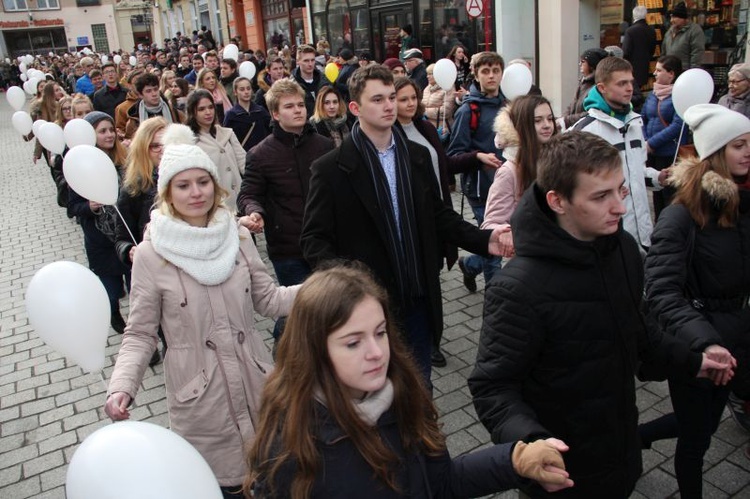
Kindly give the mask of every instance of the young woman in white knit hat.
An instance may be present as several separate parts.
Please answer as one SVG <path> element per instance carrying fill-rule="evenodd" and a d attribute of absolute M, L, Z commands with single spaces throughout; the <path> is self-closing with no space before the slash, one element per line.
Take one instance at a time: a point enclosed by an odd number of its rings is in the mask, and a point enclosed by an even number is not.
<path fill-rule="evenodd" d="M 168 127 L 163 138 L 165 146 L 159 169 L 156 208 L 133 261 L 130 315 L 109 387 L 105 411 L 114 421 L 127 419 L 146 367 L 158 342 L 157 329 L 162 326 L 169 349 L 164 361 L 167 400 L 171 429 L 189 441 L 209 463 L 221 486 L 225 497 L 242 497 L 240 490 L 246 470 L 243 449 L 255 436 L 254 424 L 265 379 L 272 368 L 271 356 L 255 329 L 254 312 L 270 317 L 287 316 L 298 287 L 278 287 L 268 273 L 246 228 L 239 226 L 233 215 L 222 202 L 226 192 L 220 187 L 216 166 L 194 142 L 193 132 L 186 126 L 174 124 Z"/>
<path fill-rule="evenodd" d="M 643 425 L 638 429 L 645 449 L 655 440 L 677 437 L 675 468 L 681 498 L 702 498 L 702 473 L 703 457 L 718 426 L 731 389 L 744 391 L 744 397 L 750 396 L 746 375 L 747 350 L 750 346 L 750 177 L 750 118 L 715 104 L 700 104 L 687 109 L 684 118 L 692 130 L 698 157 L 683 161 L 673 168 L 670 181 L 676 190 L 673 203 L 662 211 L 652 236 L 652 244 L 645 262 L 646 294 L 650 311 L 664 330 L 688 344 L 693 350 L 726 362 L 735 360 L 714 352 L 716 344 L 726 348 L 737 361 L 736 376 L 728 386 L 720 383 L 731 377 L 732 372 L 716 372 L 712 383 L 709 379 L 668 379 L 674 413 Z"/>

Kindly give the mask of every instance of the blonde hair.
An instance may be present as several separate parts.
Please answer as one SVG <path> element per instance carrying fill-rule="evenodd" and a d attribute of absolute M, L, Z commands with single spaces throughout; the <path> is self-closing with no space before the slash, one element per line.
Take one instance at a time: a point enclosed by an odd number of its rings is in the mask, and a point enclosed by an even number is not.
<path fill-rule="evenodd" d="M 300 96 L 304 101 L 305 97 L 305 91 L 295 80 L 288 78 L 282 78 L 274 83 L 266 93 L 264 97 L 269 111 L 273 113 L 278 111 L 279 102 L 281 97 L 286 96 Z"/>
<path fill-rule="evenodd" d="M 71 108 L 71 116 L 73 113 L 73 97 L 67 95 L 59 100 L 57 104 L 56 117 L 55 123 L 63 128 L 67 122 L 63 113 L 62 109 L 67 103 Z"/>
<path fill-rule="evenodd" d="M 154 169 L 149 152 L 149 148 L 156 135 L 167 127 L 167 121 L 161 117 L 153 117 L 142 122 L 136 131 L 127 154 L 123 186 L 129 194 L 133 197 L 146 192 L 155 186 L 153 177 Z"/>
<path fill-rule="evenodd" d="M 169 89 L 168 84 L 168 80 L 171 76 L 172 79 L 176 78 L 176 72 L 169 70 L 164 70 L 161 75 L 160 80 L 160 91 L 162 94 L 166 93 Z"/>

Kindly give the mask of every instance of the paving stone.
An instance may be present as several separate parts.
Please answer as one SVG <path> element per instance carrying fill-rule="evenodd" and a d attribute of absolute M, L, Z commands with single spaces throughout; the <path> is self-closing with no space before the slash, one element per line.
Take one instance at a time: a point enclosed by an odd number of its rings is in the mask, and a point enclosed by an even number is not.
<path fill-rule="evenodd" d="M 37 476 L 18 482 L 3 488 L 0 492 L 5 496 L 4 497 L 15 499 L 23 499 L 36 496 L 41 491 L 40 480 L 38 476 Z"/>
<path fill-rule="evenodd" d="M 44 454 L 78 443 L 78 438 L 76 434 L 77 433 L 67 432 L 60 435 L 39 442 L 39 449 L 40 453 Z"/>
<path fill-rule="evenodd" d="M 750 472 L 747 471 L 727 461 L 722 461 L 703 475 L 705 480 L 728 494 L 733 494 L 745 487 L 750 483 Z"/>
<path fill-rule="evenodd" d="M 57 494 L 61 492 L 63 493 L 62 497 L 64 498 L 64 487 L 60 487 L 65 484 L 67 470 L 67 466 L 62 466 L 41 474 L 42 489 L 50 492 L 57 491 L 56 494 L 51 496 L 52 497 L 59 497 Z M 65 462 L 70 462 L 67 458 Z"/>
<path fill-rule="evenodd" d="M 27 461 L 23 465 L 23 473 L 25 477 L 30 477 L 55 468 L 64 464 L 63 453 L 58 450 Z"/>
<path fill-rule="evenodd" d="M 21 473 L 22 469 L 21 465 L 19 464 L 13 466 L 1 469 L 0 470 L 0 487 L 4 487 L 10 484 L 12 484 L 20 481 L 22 477 Z"/>
<path fill-rule="evenodd" d="M 662 469 L 656 468 L 641 477 L 635 486 L 637 491 L 649 498 L 665 498 L 670 496 L 677 491 L 677 487 L 676 480 L 671 476 L 665 473 Z"/>

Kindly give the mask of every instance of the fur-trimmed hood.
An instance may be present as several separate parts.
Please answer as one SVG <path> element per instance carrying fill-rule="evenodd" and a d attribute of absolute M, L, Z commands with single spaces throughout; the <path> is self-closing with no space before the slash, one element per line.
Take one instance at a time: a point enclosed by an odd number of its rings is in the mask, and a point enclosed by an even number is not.
<path fill-rule="evenodd" d="M 738 186 L 732 179 L 728 179 L 721 176 L 713 170 L 709 170 L 702 176 L 701 183 L 702 188 L 713 202 L 723 204 L 738 196 Z M 694 157 L 679 162 L 672 167 L 669 182 L 674 188 L 678 190 L 682 187 L 688 172 L 691 168 L 696 168 L 701 162 L 700 158 Z"/>
<path fill-rule="evenodd" d="M 505 159 L 512 161 L 516 158 L 520 141 L 519 135 L 512 122 L 510 115 L 510 110 L 509 106 L 504 106 L 496 117 L 493 125 L 493 129 L 496 133 L 494 141 L 497 148 L 502 149 Z"/>

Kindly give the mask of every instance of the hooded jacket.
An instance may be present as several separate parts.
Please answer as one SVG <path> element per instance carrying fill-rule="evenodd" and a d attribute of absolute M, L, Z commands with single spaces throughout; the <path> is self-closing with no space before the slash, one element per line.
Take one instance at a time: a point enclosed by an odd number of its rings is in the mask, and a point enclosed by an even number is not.
<path fill-rule="evenodd" d="M 253 441 L 263 385 L 272 368 L 272 358 L 255 327 L 254 311 L 269 318 L 287 315 L 298 287 L 277 287 L 267 271 L 246 228 L 239 227 L 240 245 L 235 269 L 226 281 L 214 286 L 202 285 L 182 270 L 162 258 L 153 248 L 148 229 L 134 263 L 128 322 L 107 393 L 126 392 L 134 401 L 146 368 L 158 341 L 157 331 L 161 325 L 169 348 L 164 364 L 169 428 L 192 444 L 208 463 L 221 486 L 241 485 L 246 473 L 244 446 Z"/>
<path fill-rule="evenodd" d="M 292 78 L 305 90 L 305 104 L 308 118 L 314 114 L 315 106 L 315 102 L 317 97 L 317 93 L 324 85 L 330 85 L 330 83 L 323 73 L 316 69 L 313 70 L 313 81 L 309 83 L 305 81 L 301 74 L 300 68 L 296 67 L 292 73 Z"/>
<path fill-rule="evenodd" d="M 647 189 L 647 184 L 657 189 L 662 187 L 658 182 L 659 171 L 646 166 L 647 153 L 640 115 L 630 110 L 624 113 L 616 113 L 603 98 L 596 87 L 592 87 L 583 105 L 589 114 L 577 122 L 571 129 L 588 132 L 601 137 L 619 150 L 626 185 L 630 192 L 626 199 L 627 212 L 623 218 L 624 228 L 644 247 L 649 247 L 653 224 L 651 218 Z"/>
<path fill-rule="evenodd" d="M 490 433 L 493 442 L 531 441 L 552 436 L 563 440 L 571 448 L 564 456 L 567 469 L 576 486 L 550 495 L 535 485 L 521 488 L 532 497 L 566 498 L 597 497 L 628 498 L 641 474 L 641 451 L 637 432 L 638 414 L 633 379 L 642 362 L 668 367 L 675 376 L 696 375 L 702 359 L 646 321 L 641 311 L 643 268 L 638 246 L 630 235 L 622 230 L 589 242 L 577 240 L 558 225 L 541 189 L 534 183 L 522 197 L 512 219 L 516 255 L 489 284 L 485 292 L 484 317 L 475 367 L 468 381 L 478 416 Z"/>
<path fill-rule="evenodd" d="M 496 133 L 495 143 L 503 150 L 503 156 L 506 161 L 496 172 L 493 182 L 489 190 L 486 206 L 484 221 L 481 226 L 482 229 L 494 229 L 503 224 L 509 224 L 511 217 L 517 206 L 522 193 L 518 190 L 517 166 L 515 161 L 520 141 L 518 133 L 514 127 L 510 117 L 510 109 L 506 106 L 498 115 L 493 126 Z"/>
<path fill-rule="evenodd" d="M 269 255 L 271 259 L 294 258 L 302 258 L 300 239 L 305 205 L 307 198 L 310 176 L 311 163 L 333 149 L 333 141 L 316 133 L 311 125 L 306 124 L 300 135 L 284 131 L 276 121 L 271 134 L 249 151 L 246 157 L 245 170 L 237 202 L 240 215 L 249 215 L 255 211 L 263 217 Z"/>
<path fill-rule="evenodd" d="M 739 189 L 732 180 L 723 178 L 711 170 L 704 175 L 701 185 L 710 207 L 723 206 L 730 198 L 739 196 L 739 213 L 735 225 L 729 228 L 718 227 L 718 211 L 713 207 L 705 227 L 696 225 L 685 204 L 673 204 L 663 210 L 654 229 L 653 244 L 645 261 L 646 295 L 650 311 L 656 316 L 664 330 L 697 351 L 701 351 L 711 344 L 719 344 L 726 347 L 739 359 L 736 348 L 747 350 L 750 345 L 750 309 L 747 305 L 750 294 L 750 199 L 750 191 Z M 670 182 L 679 190 L 684 180 L 685 172 L 700 163 L 696 157 L 673 166 Z"/>
<path fill-rule="evenodd" d="M 493 124 L 496 116 L 506 101 L 501 91 L 496 97 L 488 97 L 481 93 L 475 82 L 454 116 L 454 122 L 452 130 L 451 139 L 447 152 L 451 156 L 475 151 L 493 153 L 500 159 L 501 151 L 495 146 L 494 139 Z M 463 173 L 461 181 L 463 191 L 472 206 L 485 206 L 488 192 L 496 170 L 488 167 L 480 167 L 472 171 Z M 471 108 L 472 103 L 477 105 L 479 114 L 478 125 L 475 130 L 471 129 L 472 112 Z"/>

